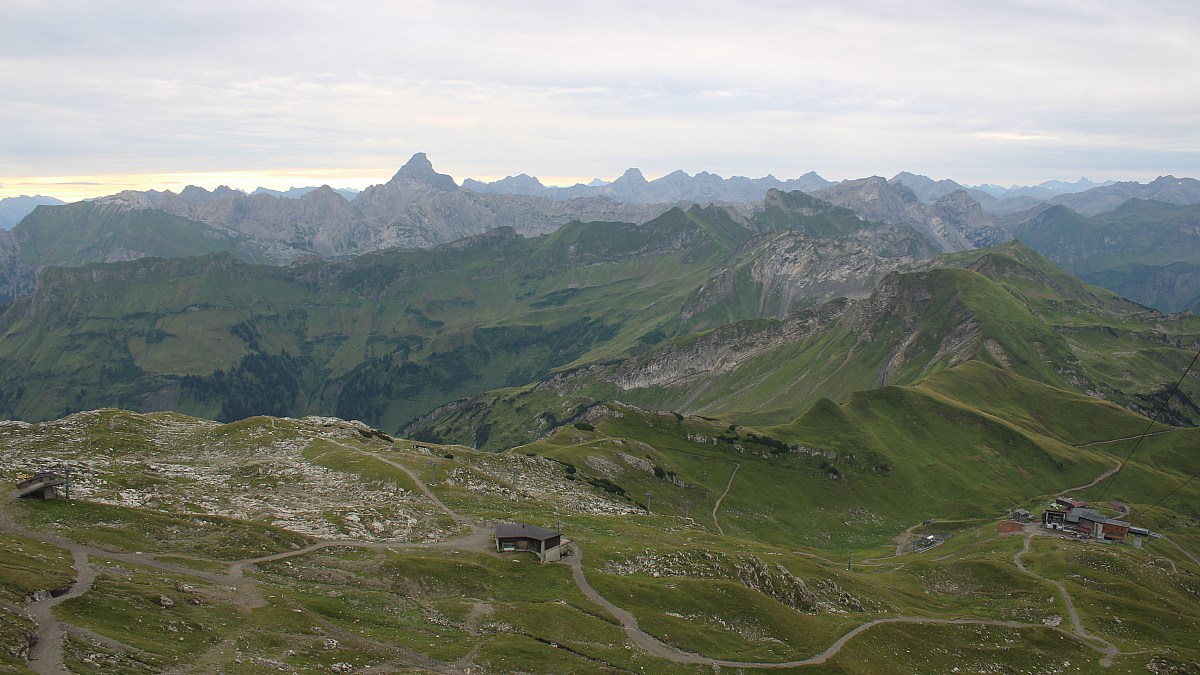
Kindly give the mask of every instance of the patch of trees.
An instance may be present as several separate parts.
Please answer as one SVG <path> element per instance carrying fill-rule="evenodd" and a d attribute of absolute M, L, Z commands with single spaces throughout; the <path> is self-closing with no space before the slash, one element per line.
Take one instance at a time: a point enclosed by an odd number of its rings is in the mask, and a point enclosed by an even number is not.
<path fill-rule="evenodd" d="M 180 379 L 181 394 L 201 402 L 221 402 L 218 421 L 230 422 L 257 415 L 287 416 L 295 410 L 301 388 L 302 374 L 307 363 L 306 359 L 285 353 L 274 355 L 257 351 L 242 357 L 228 372 L 219 369 L 206 376 L 187 375 Z"/>

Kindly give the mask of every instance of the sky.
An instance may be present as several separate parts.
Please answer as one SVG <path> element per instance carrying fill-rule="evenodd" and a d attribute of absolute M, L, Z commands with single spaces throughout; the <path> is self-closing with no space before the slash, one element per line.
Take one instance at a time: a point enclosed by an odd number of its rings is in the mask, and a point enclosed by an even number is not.
<path fill-rule="evenodd" d="M 185 185 L 282 188 L 322 184 L 359 188 L 386 181 L 414 152 L 426 152 L 439 172 L 488 181 L 525 172 L 553 185 L 614 178 L 634 166 L 650 179 L 674 171 L 793 178 L 812 170 L 832 180 L 909 171 L 966 183 L 1024 184 L 1080 178 L 1148 181 L 1160 175 L 1200 176 L 1200 2 L 1181 2 L 805 1 L 454 1 L 324 2 L 257 0 L 189 2 L 77 0 L 3 0 L 0 4 L 0 197 L 39 193 L 72 200 L 130 189 L 180 189 Z"/>

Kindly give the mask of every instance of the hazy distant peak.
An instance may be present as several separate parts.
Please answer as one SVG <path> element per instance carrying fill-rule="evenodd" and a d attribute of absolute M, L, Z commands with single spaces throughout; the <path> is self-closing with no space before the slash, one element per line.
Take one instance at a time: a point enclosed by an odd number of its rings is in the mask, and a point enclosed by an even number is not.
<path fill-rule="evenodd" d="M 648 183 L 639 168 L 628 168 L 617 180 L 612 183 Z"/>
<path fill-rule="evenodd" d="M 452 191 L 457 189 L 458 185 L 449 175 L 437 173 L 434 169 L 432 164 L 424 152 L 418 152 L 413 155 L 406 164 L 402 166 L 392 178 L 390 182 L 409 181 L 422 183 L 439 190 Z"/>
<path fill-rule="evenodd" d="M 206 188 L 193 185 L 188 185 L 178 193 L 179 197 L 190 202 L 198 202 L 206 200 L 211 194 Z"/>
<path fill-rule="evenodd" d="M 17 197 L 0 198 L 0 229 L 10 228 L 21 220 L 38 206 L 47 205 L 61 205 L 66 203 L 56 198 L 40 195 L 22 195 Z"/>
<path fill-rule="evenodd" d="M 545 187 L 538 178 L 524 173 L 513 176 L 508 176 L 494 183 L 495 186 L 510 186 L 531 189 L 536 189 Z"/>

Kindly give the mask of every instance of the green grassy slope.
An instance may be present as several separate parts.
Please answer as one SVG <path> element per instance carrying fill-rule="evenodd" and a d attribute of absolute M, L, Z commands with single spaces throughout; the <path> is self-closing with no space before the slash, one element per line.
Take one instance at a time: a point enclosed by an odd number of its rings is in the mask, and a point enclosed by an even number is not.
<path fill-rule="evenodd" d="M 617 223 L 572 223 L 545 237 L 524 239 L 505 229 L 427 251 L 386 251 L 333 263 L 312 261 L 285 268 L 243 264 L 226 254 L 186 259 L 156 259 L 45 272 L 37 295 L 12 303 L 0 317 L 0 416 L 42 420 L 73 410 L 111 405 L 139 409 L 168 408 L 230 421 L 254 414 L 294 415 L 317 411 L 363 420 L 392 429 L 448 401 L 500 387 L 519 386 L 545 378 L 556 368 L 636 354 L 708 320 L 685 311 L 693 293 L 727 265 L 756 243 L 756 230 L 735 222 L 725 210 L 696 208 L 686 211 L 675 209 L 642 226 Z M 728 305 L 727 316 L 742 320 L 766 311 L 762 285 L 749 284 Z M 808 215 L 789 215 L 791 226 L 802 227 Z"/>
<path fill-rule="evenodd" d="M 1016 236 L 1068 271 L 1083 274 L 1130 264 L 1162 265 L 1172 262 L 1200 262 L 1193 230 L 1200 217 L 1200 206 L 1183 206 L 1148 200 L 1132 199 L 1112 211 L 1088 218 L 1062 206 L 1052 207 L 1016 229 Z"/>
<path fill-rule="evenodd" d="M 1137 411 L 1150 413 L 1165 399 L 1191 359 L 1200 336 L 1200 320 L 1190 316 L 1163 316 L 1063 273 L 1026 246 L 1016 244 L 949 256 L 930 264 L 931 270 L 886 276 L 868 298 L 855 302 L 837 301 L 778 320 L 747 321 L 681 337 L 641 355 L 617 362 L 570 371 L 545 384 L 495 392 L 466 402 L 413 426 L 409 431 L 427 438 L 472 442 L 473 429 L 498 430 L 487 448 L 528 441 L 555 423 L 568 422 L 596 403 L 613 398 L 651 408 L 715 416 L 746 424 L 778 424 L 794 418 L 822 397 L 846 402 L 852 394 L 889 384 L 910 385 L 954 366 L 976 361 L 1050 386 L 1102 398 Z M 1195 381 L 1186 380 L 1161 419 L 1172 424 L 1193 424 L 1200 418 Z"/>
<path fill-rule="evenodd" d="M 1012 559 L 1022 548 L 1021 536 L 997 536 L 995 524 L 1010 508 L 1039 501 L 1094 479 L 1125 450 L 1118 444 L 1071 448 L 1146 422 L 1125 410 L 976 363 L 950 368 L 914 387 L 886 387 L 838 405 L 825 401 L 791 424 L 759 429 L 614 404 L 533 444 L 501 454 L 388 439 L 364 427 L 328 419 L 286 420 L 260 417 L 225 426 L 176 415 L 98 411 L 44 424 L 0 426 L 1 480 L 14 480 L 14 467 L 70 461 L 79 466 L 77 501 L 0 503 L 6 517 L 24 526 L 103 548 L 88 557 L 97 579 L 89 592 L 56 608 L 59 618 L 85 630 L 71 632 L 63 653 L 69 669 L 107 672 L 176 670 L 250 672 L 268 667 L 323 671 L 345 662 L 356 668 L 548 672 L 583 671 L 712 672 L 652 657 L 631 643 L 613 617 L 579 591 L 565 565 L 538 565 L 529 554 L 495 555 L 487 538 L 438 546 L 437 541 L 462 534 L 399 467 L 415 472 L 450 509 L 484 523 L 518 521 L 559 528 L 583 547 L 586 577 L 608 600 L 633 613 L 642 628 L 670 646 L 707 657 L 774 662 L 812 657 L 857 626 L 881 618 L 1019 622 L 1020 627 L 915 623 L 877 625 L 858 635 L 816 672 L 944 672 L 956 667 L 1031 669 L 1051 657 L 1073 663 L 1055 672 L 1097 672 L 1101 656 L 1050 625 L 1070 619 L 1054 585 L 1019 572 Z M 1118 645 L 1114 671 L 1197 664 L 1195 563 L 1162 540 L 1141 549 L 1038 538 L 1023 561 L 1034 573 L 1066 584 L 1089 632 Z M 1152 437 L 1116 486 L 1138 522 L 1157 517 L 1155 528 L 1193 549 L 1200 487 L 1186 488 L 1152 513 L 1145 506 L 1194 470 L 1191 430 Z M 68 559 L 59 548 L 4 534 L 3 591 L 61 584 Z M 249 517 L 248 498 L 267 521 L 385 524 L 407 520 L 386 510 L 398 503 L 421 523 L 402 537 L 361 527 L 337 532 L 344 543 L 303 553 L 310 536 Z M 950 537 L 931 551 L 893 557 L 893 538 L 911 526 Z M 236 585 L 224 575 L 229 562 L 245 556 L 293 555 L 248 567 Z M 4 647 L 20 647 L 23 635 L 0 632 Z M 328 491 L 297 484 L 317 479 Z M 219 515 L 241 509 L 247 519 Z"/>
<path fill-rule="evenodd" d="M 22 266 L 33 269 L 51 266 L 78 266 L 88 263 L 145 256 L 160 257 L 180 257 L 200 255 L 222 251 L 238 254 L 253 260 L 248 243 L 209 225 L 154 209 L 127 209 L 95 202 L 80 202 L 49 209 L 37 209 L 12 230 L 19 244 Z"/>

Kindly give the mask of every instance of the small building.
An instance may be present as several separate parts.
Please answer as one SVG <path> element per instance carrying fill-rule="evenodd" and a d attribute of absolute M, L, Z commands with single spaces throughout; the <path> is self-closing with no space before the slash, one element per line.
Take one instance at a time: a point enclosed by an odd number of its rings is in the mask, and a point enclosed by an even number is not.
<path fill-rule="evenodd" d="M 56 499 L 62 497 L 64 493 L 59 489 L 66 484 L 66 479 L 53 471 L 44 471 L 36 474 L 18 483 L 16 487 L 16 495 L 21 498 Z"/>
<path fill-rule="evenodd" d="M 1025 509 L 1018 509 L 1011 513 L 1009 518 L 1014 521 L 1024 523 L 1031 522 L 1033 518 L 1033 514 Z"/>
<path fill-rule="evenodd" d="M 556 561 L 560 560 L 563 554 L 561 533 L 527 524 L 507 523 L 498 525 L 495 530 L 495 542 L 497 552 L 530 551 L 536 553 L 541 562 Z"/>

